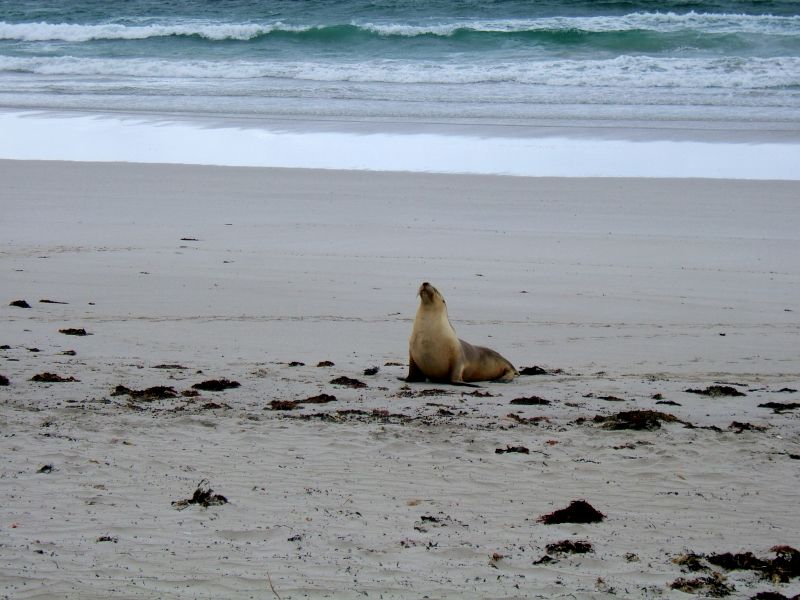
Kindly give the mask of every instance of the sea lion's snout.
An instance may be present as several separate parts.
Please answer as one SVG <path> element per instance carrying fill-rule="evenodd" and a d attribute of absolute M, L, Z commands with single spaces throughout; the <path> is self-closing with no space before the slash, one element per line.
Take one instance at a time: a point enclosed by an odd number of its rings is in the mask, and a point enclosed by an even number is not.
<path fill-rule="evenodd" d="M 423 282 L 418 290 L 418 294 L 423 302 L 430 302 L 436 293 L 436 289 L 428 282 Z"/>

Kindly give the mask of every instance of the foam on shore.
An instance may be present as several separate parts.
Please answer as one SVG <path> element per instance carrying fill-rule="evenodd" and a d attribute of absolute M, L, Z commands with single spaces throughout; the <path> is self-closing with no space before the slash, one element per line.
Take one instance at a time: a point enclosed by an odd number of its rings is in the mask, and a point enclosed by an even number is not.
<path fill-rule="evenodd" d="M 381 127 L 370 129 L 326 127 L 293 129 L 274 124 L 186 120 L 169 117 L 39 113 L 12 111 L 0 113 L 0 159 L 159 163 L 234 166 L 488 174 L 572 177 L 640 177 L 796 180 L 800 177 L 800 144 L 792 137 L 753 135 L 726 139 L 700 131 L 691 136 L 650 135 L 640 139 L 609 136 L 609 130 L 569 135 L 569 129 L 539 130 L 530 135 L 501 131 L 497 128 L 447 130 Z"/>

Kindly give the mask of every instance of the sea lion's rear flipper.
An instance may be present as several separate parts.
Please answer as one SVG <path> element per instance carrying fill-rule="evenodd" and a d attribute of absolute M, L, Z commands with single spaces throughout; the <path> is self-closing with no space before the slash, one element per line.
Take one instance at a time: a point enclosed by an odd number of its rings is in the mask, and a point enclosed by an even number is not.
<path fill-rule="evenodd" d="M 468 383 L 464 381 L 464 361 L 461 360 L 453 366 L 448 383 L 452 385 L 479 388 L 479 385 L 472 383 Z M 461 343 L 463 349 L 465 343 L 463 340 L 459 340 Z"/>
<path fill-rule="evenodd" d="M 494 380 L 494 381 L 502 383 L 511 383 L 518 374 L 515 370 L 508 369 L 502 376 Z"/>

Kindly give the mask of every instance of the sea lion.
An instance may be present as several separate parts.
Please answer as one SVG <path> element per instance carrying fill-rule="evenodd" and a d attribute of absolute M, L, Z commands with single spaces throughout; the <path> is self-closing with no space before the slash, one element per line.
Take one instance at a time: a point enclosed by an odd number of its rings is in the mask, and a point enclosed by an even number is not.
<path fill-rule="evenodd" d="M 510 382 L 519 373 L 511 363 L 495 351 L 488 348 L 472 345 L 458 338 L 448 318 L 446 303 L 440 292 L 428 282 L 423 282 L 419 289 L 420 303 L 413 325 L 412 333 L 409 342 L 409 370 L 406 382 L 430 381 L 464 385 L 476 381 L 493 381 Z"/>

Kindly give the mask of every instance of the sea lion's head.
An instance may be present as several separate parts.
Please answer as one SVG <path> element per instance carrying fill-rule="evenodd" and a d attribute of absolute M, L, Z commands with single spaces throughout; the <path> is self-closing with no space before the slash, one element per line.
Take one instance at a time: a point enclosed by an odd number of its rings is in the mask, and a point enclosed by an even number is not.
<path fill-rule="evenodd" d="M 445 300 L 439 291 L 432 285 L 428 282 L 423 282 L 420 287 L 418 293 L 421 299 L 422 305 L 433 307 L 439 305 L 445 305 Z"/>

